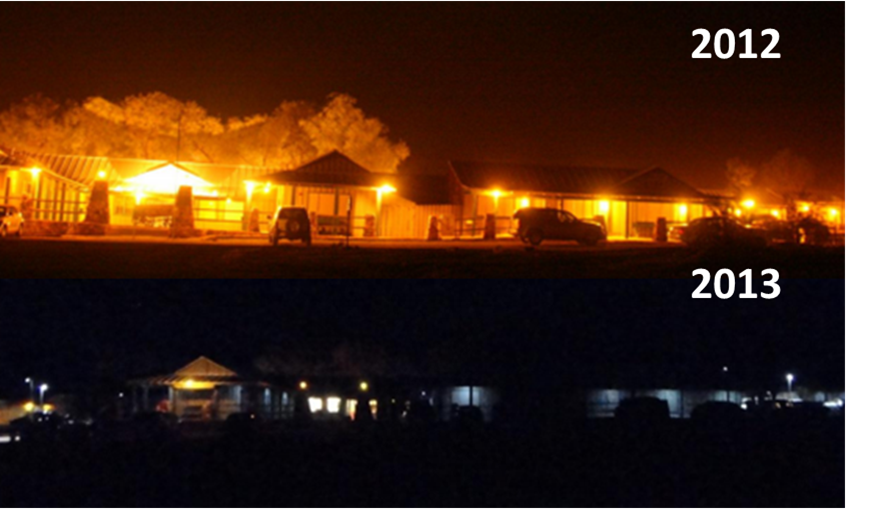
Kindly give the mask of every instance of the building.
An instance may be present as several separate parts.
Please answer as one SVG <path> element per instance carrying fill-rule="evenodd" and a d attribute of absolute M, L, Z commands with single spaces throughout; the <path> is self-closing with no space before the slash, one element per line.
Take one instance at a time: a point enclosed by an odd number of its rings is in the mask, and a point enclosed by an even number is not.
<path fill-rule="evenodd" d="M 514 212 L 523 207 L 548 207 L 569 211 L 582 220 L 597 220 L 605 225 L 610 239 L 653 239 L 656 222 L 683 223 L 724 210 L 727 202 L 740 215 L 769 214 L 784 220 L 788 214 L 787 205 L 770 200 L 739 197 L 703 191 L 660 168 L 644 170 L 591 167 L 531 165 L 458 161 L 450 162 L 445 174 L 373 173 L 336 150 L 294 169 L 202 163 L 39 154 L 0 149 L 0 203 L 18 205 L 27 220 L 63 223 L 85 223 L 164 230 L 173 226 L 173 217 L 185 218 L 183 225 L 197 232 L 268 232 L 268 219 L 281 205 L 307 208 L 315 235 L 398 239 L 463 238 L 482 237 L 486 225 L 493 221 L 496 235 L 506 235 L 515 229 Z M 795 204 L 798 210 L 815 212 L 838 233 L 844 233 L 844 200 L 825 200 Z"/>
<path fill-rule="evenodd" d="M 294 415 L 296 404 L 294 391 L 274 386 L 266 382 L 242 376 L 236 372 L 202 356 L 172 373 L 136 379 L 129 382 L 132 391 L 131 402 L 133 413 L 159 411 L 171 413 L 183 420 L 209 421 L 224 420 L 233 413 L 246 412 L 255 412 L 269 419 L 290 418 Z"/>
<path fill-rule="evenodd" d="M 516 210 L 525 207 L 545 207 L 565 210 L 584 220 L 598 219 L 604 223 L 611 238 L 653 238 L 655 224 L 659 217 L 666 218 L 667 222 L 683 223 L 706 214 L 707 196 L 689 184 L 659 168 L 643 170 L 585 167 L 570 167 L 470 162 L 450 162 L 450 172 L 454 203 L 457 207 L 457 230 L 462 235 L 479 235 L 489 214 L 496 216 L 496 230 L 498 234 L 507 232 L 512 226 L 512 216 Z"/>

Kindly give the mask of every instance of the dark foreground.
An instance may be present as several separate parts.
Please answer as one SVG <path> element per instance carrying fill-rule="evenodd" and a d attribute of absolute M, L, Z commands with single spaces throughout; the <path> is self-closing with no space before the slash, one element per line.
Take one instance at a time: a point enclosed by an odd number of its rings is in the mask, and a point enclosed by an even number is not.
<path fill-rule="evenodd" d="M 399 244 L 395 243 L 358 244 L 350 248 L 330 243 L 319 243 L 311 248 L 288 244 L 276 249 L 260 242 L 247 243 L 154 241 L 150 242 L 43 240 L 24 239 L 0 241 L 0 278 L 689 278 L 694 269 L 707 268 L 713 273 L 726 267 L 736 274 L 750 267 L 756 276 L 765 268 L 778 269 L 781 278 L 844 278 L 845 247 L 784 246 L 752 251 L 729 249 L 700 252 L 677 245 L 630 244 L 612 243 L 606 247 L 581 247 L 574 244 L 554 244 L 535 249 L 526 248 L 517 242 L 456 242 Z"/>
<path fill-rule="evenodd" d="M 780 427 L 700 428 L 692 421 L 672 421 L 662 428 L 646 426 L 628 429 L 606 420 L 593 421 L 586 428 L 540 430 L 424 428 L 297 428 L 186 439 L 179 436 L 161 436 L 124 441 L 89 439 L 0 445 L 0 506 L 15 506 L 592 506 L 844 506 L 844 420 L 837 417 L 816 425 L 788 424 Z"/>

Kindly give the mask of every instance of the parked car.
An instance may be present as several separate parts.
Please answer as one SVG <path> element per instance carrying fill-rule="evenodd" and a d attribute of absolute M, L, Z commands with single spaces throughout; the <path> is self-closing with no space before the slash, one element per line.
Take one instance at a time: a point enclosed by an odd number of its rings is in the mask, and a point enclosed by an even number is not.
<path fill-rule="evenodd" d="M 667 402 L 661 399 L 653 397 L 635 397 L 621 400 L 615 411 L 615 418 L 619 421 L 627 423 L 636 423 L 640 422 L 655 423 L 667 422 L 670 418 L 670 410 Z"/>
<path fill-rule="evenodd" d="M 681 240 L 689 246 L 695 248 L 714 246 L 741 246 L 758 248 L 768 246 L 768 233 L 762 229 L 744 225 L 732 218 L 724 216 L 697 218 L 690 222 L 681 236 Z"/>
<path fill-rule="evenodd" d="M 669 240 L 680 241 L 684 233 L 688 226 L 688 224 L 684 223 L 677 223 L 668 226 L 668 231 L 667 236 Z"/>
<path fill-rule="evenodd" d="M 300 240 L 307 246 L 311 245 L 311 226 L 307 211 L 303 208 L 291 207 L 283 207 L 278 209 L 273 217 L 269 217 L 270 223 L 268 236 L 270 244 L 277 246 L 280 239 L 283 238 L 292 241 Z"/>
<path fill-rule="evenodd" d="M 745 412 L 738 404 L 725 401 L 707 401 L 695 407 L 691 414 L 692 420 L 704 426 L 726 426 L 735 425 L 741 422 L 745 417 Z"/>
<path fill-rule="evenodd" d="M 21 214 L 16 207 L 9 205 L 0 205 L 0 238 L 4 238 L 10 235 L 14 235 L 18 237 L 22 235 L 24 220 Z"/>
<path fill-rule="evenodd" d="M 521 241 L 536 246 L 546 240 L 573 240 L 585 245 L 594 245 L 599 242 L 607 239 L 606 231 L 601 224 L 581 221 L 569 212 L 555 209 L 543 208 L 525 208 L 516 212 L 514 216 L 519 222 L 517 236 Z"/>
<path fill-rule="evenodd" d="M 778 219 L 770 215 L 760 215 L 752 218 L 750 222 L 751 227 L 763 232 L 770 243 L 790 243 L 795 242 L 794 228 L 790 222 Z"/>
<path fill-rule="evenodd" d="M 829 243 L 831 239 L 831 233 L 829 227 L 817 219 L 812 217 L 807 217 L 800 220 L 796 226 L 798 228 L 800 243 L 812 245 L 821 245 Z"/>
<path fill-rule="evenodd" d="M 226 419 L 224 427 L 226 433 L 233 435 L 246 435 L 253 434 L 259 431 L 264 420 L 260 415 L 254 412 L 239 412 L 230 414 Z"/>

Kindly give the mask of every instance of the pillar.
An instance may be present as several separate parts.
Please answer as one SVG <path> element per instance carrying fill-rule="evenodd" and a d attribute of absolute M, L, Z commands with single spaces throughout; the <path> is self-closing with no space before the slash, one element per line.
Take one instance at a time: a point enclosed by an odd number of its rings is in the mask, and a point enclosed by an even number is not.
<path fill-rule="evenodd" d="M 496 218 L 495 214 L 486 214 L 485 218 L 484 235 L 484 240 L 496 240 Z"/>
<path fill-rule="evenodd" d="M 110 222 L 110 210 L 109 203 L 108 182 L 104 180 L 96 180 L 93 185 L 89 198 L 86 215 L 85 222 L 101 225 L 108 225 Z"/>
<path fill-rule="evenodd" d="M 429 223 L 427 237 L 427 241 L 436 241 L 441 240 L 440 234 L 439 221 L 437 216 L 433 215 L 429 217 Z"/>
<path fill-rule="evenodd" d="M 172 211 L 172 219 L 170 233 L 170 237 L 186 237 L 194 235 L 194 219 L 192 195 L 192 186 L 180 186 L 176 198 Z"/>
<path fill-rule="evenodd" d="M 667 222 L 665 217 L 658 217 L 657 219 L 654 238 L 658 242 L 668 242 L 668 231 Z"/>

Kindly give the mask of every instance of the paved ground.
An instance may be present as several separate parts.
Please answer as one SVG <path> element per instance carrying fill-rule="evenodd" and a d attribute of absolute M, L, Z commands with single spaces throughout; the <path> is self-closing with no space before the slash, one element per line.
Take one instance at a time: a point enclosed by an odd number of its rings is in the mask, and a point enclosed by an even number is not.
<path fill-rule="evenodd" d="M 0 242 L 0 278 L 600 278 L 689 278 L 694 269 L 704 267 L 714 271 L 728 267 L 737 273 L 751 267 L 756 275 L 764 268 L 776 268 L 783 278 L 844 278 L 844 248 L 778 247 L 756 252 L 730 250 L 703 252 L 694 251 L 677 244 L 658 245 L 647 242 L 611 242 L 602 247 L 585 247 L 572 243 L 552 243 L 533 249 L 512 240 L 484 241 L 355 241 L 347 248 L 339 241 L 316 241 L 312 247 L 286 243 L 274 249 L 261 239 L 175 240 L 159 237 L 110 237 L 106 238 L 67 237 L 59 239 L 8 239 Z"/>

